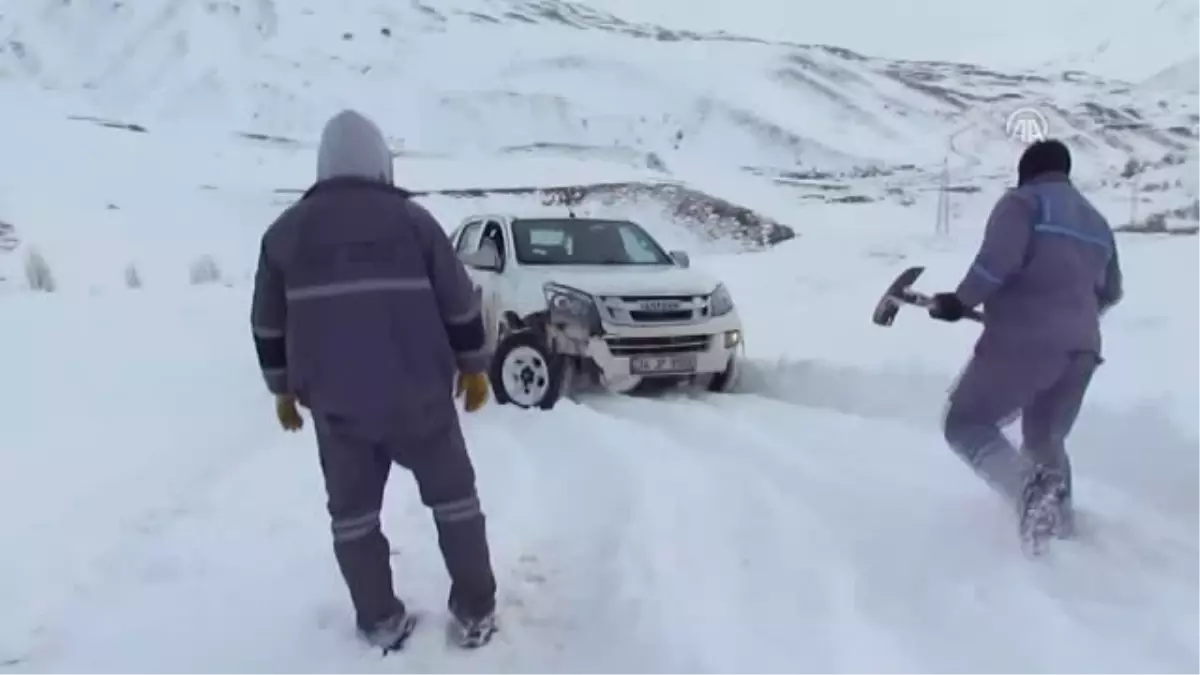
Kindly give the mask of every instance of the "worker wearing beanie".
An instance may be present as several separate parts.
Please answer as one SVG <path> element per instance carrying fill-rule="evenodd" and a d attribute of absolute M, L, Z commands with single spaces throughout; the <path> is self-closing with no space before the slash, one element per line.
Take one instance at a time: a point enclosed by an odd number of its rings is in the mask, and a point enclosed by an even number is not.
<path fill-rule="evenodd" d="M 1122 280 L 1115 240 L 1108 222 L 1070 181 L 1071 157 L 1066 145 L 1055 139 L 1030 144 L 1018 162 L 1018 185 L 999 199 L 990 216 L 980 249 L 955 292 L 935 294 L 929 314 L 937 319 L 957 322 L 967 309 L 982 305 L 985 326 L 969 362 L 951 395 L 944 423 L 944 436 L 954 452 L 1015 507 L 1023 543 L 1037 550 L 1053 536 L 1066 537 L 1074 530 L 1071 472 L 1065 443 L 1101 357 L 1100 315 L 1122 299 Z M 1023 448 L 1016 449 L 1000 429 L 1017 415 L 1022 417 Z"/>

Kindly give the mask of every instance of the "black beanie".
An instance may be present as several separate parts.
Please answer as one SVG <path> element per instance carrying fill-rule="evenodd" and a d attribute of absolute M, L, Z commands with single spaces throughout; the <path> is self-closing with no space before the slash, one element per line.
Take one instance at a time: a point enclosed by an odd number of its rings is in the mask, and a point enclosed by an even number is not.
<path fill-rule="evenodd" d="M 1045 173 L 1058 172 L 1069 175 L 1071 167 L 1071 159 L 1069 150 L 1063 143 L 1057 140 L 1050 139 L 1036 142 L 1028 146 L 1021 156 L 1018 165 L 1018 185 L 1023 185 L 1032 179 Z"/>

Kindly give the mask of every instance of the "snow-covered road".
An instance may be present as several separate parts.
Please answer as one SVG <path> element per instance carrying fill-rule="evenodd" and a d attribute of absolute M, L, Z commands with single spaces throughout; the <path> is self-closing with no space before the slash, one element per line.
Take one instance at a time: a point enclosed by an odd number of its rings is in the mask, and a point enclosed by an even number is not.
<path fill-rule="evenodd" d="M 1187 236 L 1119 235 L 1128 298 L 1104 318 L 1106 356 L 1070 441 L 1082 536 L 1034 562 L 1021 555 L 1011 513 L 946 449 L 938 426 L 943 400 L 975 337 L 978 326 L 941 324 L 907 311 L 886 331 L 868 321 L 880 292 L 902 267 L 926 265 L 921 290 L 951 289 L 968 266 L 988 212 L 1009 181 L 1019 150 L 1002 128 L 1010 104 L 1035 103 L 1074 144 L 1076 182 L 1118 225 L 1136 188 L 1138 217 L 1190 208 L 1196 199 L 1195 40 L 1143 39 L 1165 25 L 1195 38 L 1195 0 L 1106 4 L 1066 40 L 998 32 L 992 5 L 955 2 L 954 22 L 969 16 L 1024 63 L 1121 64 L 1131 72 L 1172 75 L 1129 87 L 1058 70 L 1010 75 L 972 66 L 869 59 L 838 49 L 687 39 L 585 12 L 578 3 L 453 0 L 419 3 L 308 0 L 84 2 L 0 1 L 0 478 L 0 674 L 20 672 L 1200 672 L 1200 386 L 1198 248 Z M 319 125 L 344 106 L 369 112 L 392 138 L 397 182 L 414 191 L 659 180 L 677 181 L 793 227 L 798 236 L 765 252 L 728 255 L 665 200 L 589 201 L 580 214 L 634 219 L 727 284 L 744 322 L 748 358 L 743 391 L 725 396 L 674 393 L 650 399 L 589 395 L 540 412 L 493 405 L 463 419 L 488 520 L 503 631 L 485 650 L 446 650 L 435 621 L 386 660 L 355 641 L 348 597 L 334 561 L 312 428 L 290 435 L 278 430 L 249 339 L 249 285 L 263 229 L 313 176 Z M 440 614 L 448 584 L 431 520 L 407 474 L 395 472 L 384 515 L 398 588 L 412 607 Z M 448 229 L 472 213 L 563 214 L 538 196 L 420 197 Z M 907 14 L 903 27 L 878 18 L 900 6 L 877 2 L 875 24 L 947 58 L 961 45 L 978 61 L 990 60 L 988 45 Z M 937 174 L 952 134 L 953 228 L 934 238 Z M 865 39 L 861 6 L 788 31 Z M 27 291 L 23 265 L 36 251 L 53 271 L 55 293 Z M 1132 188 L 1119 177 L 1130 158 L 1149 163 Z M 202 263 L 216 275 L 202 284 L 188 273 Z M 767 20 L 738 6 L 742 22 Z"/>
<path fill-rule="evenodd" d="M 755 361 L 744 393 L 726 396 L 669 394 L 654 398 L 588 396 L 543 413 L 493 406 L 464 419 L 489 519 L 504 628 L 493 645 L 477 653 L 450 652 L 432 622 L 405 653 L 384 660 L 355 643 L 345 594 L 333 563 L 312 436 L 278 432 L 254 367 L 245 320 L 245 287 L 214 287 L 184 293 L 118 292 L 79 302 L 68 295 L 6 297 L 6 347 L 21 358 L 4 380 L 27 388 L 6 400 L 0 497 L 0 537 L 7 545 L 0 567 L 0 671 L 508 671 L 753 671 L 1194 670 L 1197 666 L 1197 536 L 1194 468 L 1197 441 L 1162 418 L 1147 432 L 1145 409 L 1090 406 L 1076 441 L 1083 536 L 1035 564 L 1020 555 L 1010 515 L 944 448 L 937 430 L 938 399 L 953 375 L 907 375 L 817 361 Z M 395 475 L 385 516 L 399 587 L 416 608 L 441 612 L 446 582 L 429 517 L 406 474 Z"/>

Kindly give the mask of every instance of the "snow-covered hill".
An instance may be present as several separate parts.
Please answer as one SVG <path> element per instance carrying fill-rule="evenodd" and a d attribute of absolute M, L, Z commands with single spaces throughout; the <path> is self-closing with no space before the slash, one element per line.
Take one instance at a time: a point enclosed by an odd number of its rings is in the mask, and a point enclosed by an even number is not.
<path fill-rule="evenodd" d="M 329 112 L 350 104 L 364 107 L 383 118 L 404 152 L 427 154 L 617 151 L 640 163 L 653 152 L 669 172 L 697 162 L 831 170 L 855 166 L 940 163 L 952 134 L 978 158 L 1010 158 L 1006 117 L 1021 107 L 1043 108 L 1054 134 L 1078 140 L 1080 152 L 1099 163 L 1095 171 L 1119 167 L 1130 153 L 1152 156 L 1194 145 L 1196 125 L 1194 97 L 1164 93 L 1155 100 L 1121 82 L 1059 70 L 1012 74 L 978 66 L 873 58 L 839 47 L 783 45 L 674 32 L 664 28 L 629 23 L 573 3 L 550 0 L 461 0 L 439 4 L 345 2 L 334 16 L 313 0 L 146 0 L 139 2 L 25 0 L 8 2 L 0 26 L 6 48 L 0 55 L 0 72 L 62 90 L 83 89 L 111 115 L 147 125 L 160 118 L 308 139 Z"/>
<path fill-rule="evenodd" d="M 0 201 L 0 216 L 29 238 L 39 222 L 78 218 L 83 207 L 94 221 L 124 219 L 109 207 L 127 208 L 140 183 L 123 168 L 165 162 L 177 165 L 171 180 L 218 206 L 229 192 L 303 188 L 311 174 L 306 155 L 322 120 L 341 107 L 357 107 L 379 118 L 406 164 L 400 179 L 411 187 L 483 188 L 472 165 L 603 162 L 607 181 L 679 181 L 726 201 L 769 179 L 788 185 L 790 199 L 769 190 L 748 207 L 793 228 L 803 219 L 797 206 L 811 200 L 850 204 L 877 201 L 921 208 L 923 191 L 938 188 L 945 159 L 952 183 L 991 194 L 1010 181 L 1017 151 L 1006 123 L 1015 110 L 1032 107 L 1046 117 L 1050 134 L 1068 139 L 1076 151 L 1076 178 L 1101 201 L 1129 203 L 1131 186 L 1118 175 L 1129 160 L 1168 166 L 1169 192 L 1144 193 L 1138 213 L 1187 211 L 1196 200 L 1196 96 L 1174 86 L 1136 85 L 1060 69 L 1012 74 L 974 65 L 870 57 L 839 47 L 775 44 L 727 35 L 705 35 L 633 22 L 560 0 L 457 0 L 445 3 L 346 1 L 335 15 L 313 0 L 143 0 L 137 3 L 102 0 L 8 0 L 0 13 L 0 90 L 5 91 L 5 147 L 24 149 Z M 44 176 L 102 195 L 94 205 L 46 203 Z M 136 131 L 138 138 L 95 138 L 77 128 L 89 119 Z M 139 148 L 140 164 L 117 158 L 123 152 L 99 147 Z M 530 170 L 484 171 L 520 183 Z M 73 136 L 72 144 L 46 144 L 43 136 Z M 197 213 L 159 215 L 187 221 Z"/>
<path fill-rule="evenodd" d="M 959 33 L 896 13 L 896 3 L 823 3 L 821 21 L 795 21 L 794 36 L 703 34 L 703 4 L 661 19 L 598 10 L 555 0 L 277 0 L 0 0 L 0 542 L 0 672 L 141 671 L 465 672 L 692 671 L 1196 671 L 1200 669 L 1198 331 L 1195 239 L 1149 234 L 1119 234 L 1129 297 L 1105 318 L 1106 357 L 1071 443 L 1084 536 L 1034 564 L 1017 551 L 1010 516 L 944 447 L 937 416 L 977 330 L 928 322 L 915 310 L 884 331 L 867 320 L 879 292 L 907 264 L 927 265 L 923 289 L 948 288 L 967 267 L 988 209 L 1011 178 L 1020 145 L 1007 136 L 1006 117 L 1019 106 L 1035 106 L 1076 150 L 1079 183 L 1116 224 L 1183 209 L 1164 221 L 1195 224 L 1197 107 L 1187 63 L 1164 38 L 1139 74 L 1088 74 L 1032 65 L 1090 51 L 1104 39 L 1089 27 L 1042 54 L 989 5 L 992 35 L 1032 52 L 1010 70 L 989 60 L 980 22 Z M 739 394 L 641 399 L 587 396 L 540 415 L 494 405 L 464 419 L 491 533 L 504 627 L 495 644 L 475 654 L 448 653 L 437 635 L 417 635 L 409 652 L 382 660 L 353 641 L 346 599 L 332 559 L 312 435 L 279 433 L 255 365 L 246 323 L 249 280 L 262 228 L 314 177 L 314 138 L 325 116 L 346 105 L 373 114 L 393 137 L 397 176 L 448 226 L 471 211 L 563 211 L 544 201 L 547 186 L 630 185 L 625 192 L 594 188 L 585 210 L 634 218 L 727 283 L 746 321 L 747 375 Z M 416 608 L 440 609 L 446 580 L 426 510 L 399 475 L 384 513 L 400 589 Z M 678 207 L 699 198 L 790 225 L 799 236 L 757 253 L 728 253 Z M 853 14 L 930 48 L 895 52 L 804 33 Z M 950 233 L 933 236 L 944 159 L 952 204 Z M 56 291 L 28 292 L 23 264 L 45 259 Z M 979 65 L 954 64 L 953 39 L 978 38 Z M 1129 2 L 1110 9 L 1123 21 L 1160 16 Z M 980 17 L 981 8 L 959 1 L 942 18 Z"/>
<path fill-rule="evenodd" d="M 1002 69 L 1080 69 L 1109 77 L 1137 80 L 1149 76 L 1169 62 L 1196 61 L 1198 52 L 1198 7 L 1192 0 L 1147 0 L 1143 2 L 1122 2 L 1118 0 L 1008 0 L 1001 5 L 940 0 L 923 0 L 918 3 L 883 3 L 876 0 L 844 0 L 819 6 L 780 0 L 745 0 L 735 5 L 664 0 L 592 0 L 590 4 L 632 19 L 667 24 L 696 31 L 727 31 L 770 40 L 836 45 L 882 56 L 971 62 Z"/>

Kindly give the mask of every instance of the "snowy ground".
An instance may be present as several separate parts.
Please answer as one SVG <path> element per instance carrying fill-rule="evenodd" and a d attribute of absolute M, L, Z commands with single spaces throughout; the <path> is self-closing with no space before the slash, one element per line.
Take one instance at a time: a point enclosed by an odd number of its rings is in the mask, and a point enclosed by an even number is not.
<path fill-rule="evenodd" d="M 493 406 L 465 419 L 494 543 L 504 628 L 495 645 L 477 654 L 449 654 L 433 633 L 415 638 L 411 652 L 383 662 L 353 641 L 346 598 L 332 561 L 313 439 L 278 432 L 254 363 L 247 325 L 248 285 L 148 284 L 138 292 L 111 285 L 41 294 L 14 291 L 4 295 L 5 421 L 0 428 L 0 538 L 10 545 L 0 564 L 0 663 L 13 671 L 577 671 L 581 670 L 836 671 L 1196 671 L 1198 664 L 1196 290 L 1197 250 L 1175 238 L 1125 238 L 1130 299 L 1108 318 L 1109 356 L 1073 440 L 1084 536 L 1036 564 L 1020 556 L 1010 515 L 943 447 L 937 427 L 943 396 L 971 343 L 973 328 L 933 324 L 914 312 L 886 331 L 868 323 L 874 295 L 905 263 L 929 264 L 929 288 L 952 282 L 965 265 L 977 231 L 965 227 L 950 240 L 935 240 L 918 222 L 885 228 L 820 227 L 768 253 L 698 258 L 727 279 L 745 314 L 752 367 L 743 394 L 649 399 L 593 397 L 540 414 Z M 429 518 L 405 475 L 396 476 L 386 516 L 400 588 L 415 606 L 440 610 L 446 585 Z"/>
<path fill-rule="evenodd" d="M 681 78 L 683 94 L 660 86 L 673 71 L 660 63 L 646 81 L 617 69 L 612 90 L 540 71 L 515 107 L 491 109 L 498 91 L 472 89 L 506 67 L 485 47 L 443 64 L 451 82 L 416 81 L 459 102 L 422 135 L 430 152 L 397 159 L 398 180 L 413 189 L 663 178 L 634 164 L 632 150 L 659 152 L 680 180 L 795 226 L 801 237 L 761 254 L 721 254 L 657 214 L 618 206 L 605 215 L 631 216 L 728 282 L 745 320 L 749 366 L 742 391 L 728 396 L 588 397 L 537 413 L 494 405 L 464 419 L 491 531 L 504 628 L 493 645 L 475 654 L 448 652 L 435 631 L 417 636 L 406 653 L 383 660 L 353 640 L 348 599 L 334 566 L 312 433 L 280 433 L 255 365 L 248 324 L 249 279 L 261 230 L 289 197 L 271 191 L 306 186 L 313 170 L 312 130 L 326 110 L 359 101 L 402 121 L 407 100 L 372 83 L 347 77 L 347 61 L 394 64 L 396 51 L 363 37 L 404 22 L 371 9 L 348 15 L 359 38 L 348 41 L 306 2 L 283 20 L 291 51 L 260 37 L 246 16 L 266 18 L 283 3 L 229 4 L 161 2 L 109 12 L 109 3 L 24 4 L 6 14 L 18 36 L 42 59 L 0 60 L 29 81 L 3 80 L 0 137 L 0 220 L 14 224 L 18 248 L 0 263 L 0 568 L 0 672 L 138 672 L 1018 671 L 1200 671 L 1200 515 L 1200 400 L 1195 239 L 1122 234 L 1128 298 L 1105 319 L 1106 356 L 1072 441 L 1083 536 L 1033 563 L 1020 554 L 1010 513 L 945 449 L 938 427 L 944 396 L 970 350 L 976 327 L 935 323 L 908 311 L 889 330 L 872 326 L 868 316 L 882 288 L 907 264 L 928 266 L 922 289 L 946 289 L 966 268 L 988 209 L 1008 179 L 1016 150 L 997 133 L 963 137 L 961 179 L 981 191 L 955 196 L 951 235 L 934 237 L 936 175 L 884 176 L 851 186 L 876 195 L 906 180 L 912 203 L 826 204 L 740 170 L 729 149 L 785 169 L 770 134 L 749 136 L 723 113 L 700 119 L 696 142 L 672 155 L 674 125 L 643 111 L 689 110 L 698 95 L 803 127 L 811 99 L 780 99 L 746 79 L 741 89 Z M 430 521 L 406 475 L 395 475 L 385 516 L 399 588 L 415 607 L 440 610 L 447 585 Z M 859 129 L 841 138 L 823 121 L 812 135 L 899 158 L 917 150 L 940 162 L 945 129 L 932 108 L 912 119 L 872 109 L 898 131 L 888 145 Z M 1147 175 L 1169 187 L 1143 196 L 1145 212 L 1176 207 L 1196 197 L 1194 146 L 1185 165 L 1162 165 Z M 574 50 L 648 60 L 669 50 L 656 42 L 641 52 L 592 36 L 565 47 L 541 40 L 524 65 Z M 1103 181 L 1120 166 L 1096 162 L 1084 189 L 1120 223 L 1129 192 Z M 608 154 L 504 153 L 553 130 L 554 139 L 613 146 Z M 33 249 L 48 260 L 59 289 L 50 295 L 26 291 L 21 265 Z M 147 122 L 148 134 L 68 118 L 130 99 L 125 121 Z M 300 32 L 323 28 L 319 62 L 299 68 Z M 426 199 L 449 227 L 481 202 Z M 214 261 L 219 283 L 193 285 L 191 268 L 206 255 Z M 251 118 L 258 129 L 299 138 L 293 143 L 237 137 Z M 531 102 L 577 107 L 558 128 Z M 493 209 L 544 209 L 526 198 L 491 201 Z M 683 64 L 714 45 L 684 45 L 670 57 Z M 259 61 L 229 67 L 244 46 Z M 874 79 L 856 106 L 882 96 Z M 1173 97 L 1171 107 L 1194 111 L 1194 99 Z M 430 33 L 405 44 L 427 46 L 444 38 Z M 127 270 L 136 268 L 141 288 L 127 288 Z M 450 41 L 487 35 L 485 24 Z M 333 58 L 329 40 L 354 54 Z M 814 119 L 841 119 L 835 106 Z"/>

